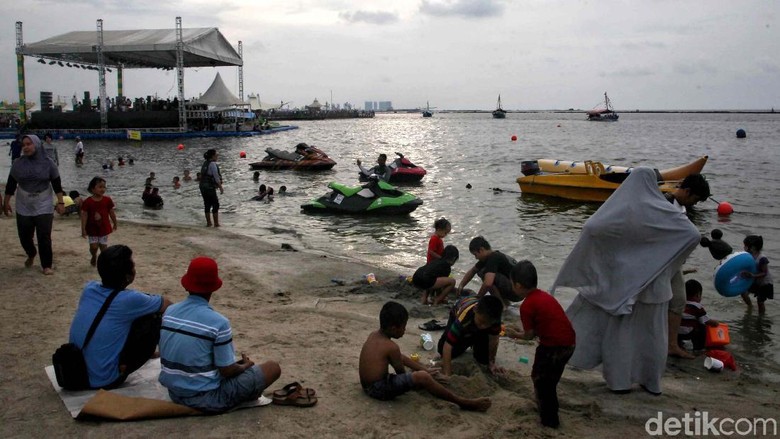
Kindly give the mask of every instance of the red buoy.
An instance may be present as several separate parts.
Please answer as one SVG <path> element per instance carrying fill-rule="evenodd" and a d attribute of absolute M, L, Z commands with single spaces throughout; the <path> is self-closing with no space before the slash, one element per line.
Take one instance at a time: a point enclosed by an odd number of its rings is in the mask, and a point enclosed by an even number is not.
<path fill-rule="evenodd" d="M 517 141 L 517 137 L 516 135 L 512 135 L 511 137 L 511 141 Z"/>
<path fill-rule="evenodd" d="M 723 216 L 727 216 L 733 213 L 734 211 L 733 207 L 730 203 L 726 202 L 722 202 L 718 204 L 717 211 L 719 215 Z"/>
<path fill-rule="evenodd" d="M 181 150 L 185 150 L 183 149 L 185 148 L 183 144 L 179 144 L 177 147 L 177 149 L 181 151 Z"/>
<path fill-rule="evenodd" d="M 245 151 L 241 151 L 239 155 L 240 155 L 240 158 L 246 158 L 246 153 Z"/>

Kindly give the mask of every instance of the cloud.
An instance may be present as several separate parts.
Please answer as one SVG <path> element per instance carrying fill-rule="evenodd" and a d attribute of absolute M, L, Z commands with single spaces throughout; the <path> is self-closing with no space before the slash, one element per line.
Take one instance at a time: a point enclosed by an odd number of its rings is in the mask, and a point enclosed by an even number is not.
<path fill-rule="evenodd" d="M 378 11 L 374 12 L 358 10 L 354 12 L 343 12 L 339 13 L 339 18 L 350 23 L 365 23 L 381 25 L 389 24 L 397 22 L 399 18 L 397 13 Z"/>
<path fill-rule="evenodd" d="M 763 57 L 756 60 L 756 65 L 761 73 L 771 74 L 775 75 L 780 74 L 780 64 L 775 60 L 767 57 Z"/>
<path fill-rule="evenodd" d="M 657 41 L 637 41 L 635 42 L 625 41 L 620 43 L 620 47 L 626 49 L 631 50 L 656 49 L 663 49 L 667 48 L 667 44 L 663 42 Z"/>
<path fill-rule="evenodd" d="M 634 68 L 628 68 L 620 69 L 612 71 L 604 72 L 600 72 L 598 76 L 605 77 L 626 77 L 630 78 L 645 77 L 654 75 L 658 73 L 657 71 L 649 68 L 639 67 Z"/>
<path fill-rule="evenodd" d="M 674 65 L 674 73 L 685 75 L 692 75 L 703 74 L 712 75 L 718 73 L 718 68 L 706 61 L 698 60 L 699 61 L 679 62 Z"/>
<path fill-rule="evenodd" d="M 421 13 L 433 16 L 445 17 L 450 16 L 459 16 L 469 18 L 477 18 L 494 17 L 503 15 L 504 9 L 503 1 L 499 0 L 444 0 L 440 1 L 434 0 L 422 0 L 419 9 Z"/>

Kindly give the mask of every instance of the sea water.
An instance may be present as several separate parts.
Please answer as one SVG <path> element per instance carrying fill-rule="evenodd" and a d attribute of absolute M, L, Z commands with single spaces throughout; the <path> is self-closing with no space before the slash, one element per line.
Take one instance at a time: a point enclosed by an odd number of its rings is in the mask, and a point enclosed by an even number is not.
<path fill-rule="evenodd" d="M 714 201 L 702 202 L 691 217 L 703 235 L 718 227 L 735 250 L 741 250 L 745 234 L 761 234 L 764 238 L 764 254 L 771 260 L 770 269 L 780 270 L 780 151 L 780 114 L 657 114 L 623 113 L 617 123 L 586 122 L 582 113 L 510 113 L 505 120 L 492 119 L 490 114 L 437 113 L 430 119 L 417 114 L 383 114 L 371 119 L 358 119 L 297 122 L 298 130 L 247 138 L 183 139 L 168 141 L 85 141 L 85 165 L 74 166 L 71 141 L 57 141 L 64 187 L 84 193 L 91 177 L 104 175 L 121 218 L 190 225 L 205 225 L 201 198 L 195 180 L 174 191 L 171 179 L 189 168 L 193 177 L 200 169 L 205 149 L 217 148 L 226 193 L 220 196 L 220 221 L 226 230 L 275 242 L 350 256 L 409 274 L 425 262 L 426 247 L 435 219 L 445 216 L 454 226 L 444 243 L 458 246 L 461 257 L 453 268 L 458 278 L 475 262 L 467 250 L 470 239 L 481 234 L 496 248 L 514 257 L 533 261 L 539 271 L 540 287 L 548 289 L 578 237 L 583 224 L 599 205 L 521 194 L 516 181 L 522 160 L 550 158 L 565 160 L 598 160 L 608 164 L 646 166 L 662 169 L 684 165 L 705 154 L 711 157 L 704 169 L 715 199 L 732 203 L 736 212 L 729 217 L 718 217 Z M 423 205 L 407 217 L 377 217 L 310 215 L 300 212 L 300 204 L 327 193 L 330 180 L 357 185 L 357 159 L 372 165 L 379 153 L 386 153 L 391 161 L 398 151 L 428 171 L 421 184 L 403 187 L 425 201 Z M 716 263 L 705 248 L 697 248 L 684 266 L 698 271 L 687 276 L 704 284 L 704 305 L 710 316 L 731 326 L 731 349 L 743 357 L 750 370 L 775 370 L 780 362 L 780 299 L 767 302 L 767 315 L 762 318 L 748 312 L 740 299 L 719 297 L 711 282 Z M 299 141 L 318 146 L 339 164 L 326 172 L 260 171 L 260 182 L 253 182 L 249 163 L 263 159 L 267 147 L 292 150 Z M 144 210 L 140 196 L 148 173 L 156 172 L 155 184 L 166 202 L 163 210 Z M 250 201 L 260 183 L 278 188 L 286 184 L 289 193 L 269 203 Z M 104 171 L 100 165 L 119 156 L 135 158 L 135 164 Z M 567 306 L 575 294 L 566 290 L 557 296 Z M 747 132 L 747 139 L 737 139 L 735 133 L 740 127 Z M 7 173 L 8 159 L 0 159 L 0 170 Z"/>

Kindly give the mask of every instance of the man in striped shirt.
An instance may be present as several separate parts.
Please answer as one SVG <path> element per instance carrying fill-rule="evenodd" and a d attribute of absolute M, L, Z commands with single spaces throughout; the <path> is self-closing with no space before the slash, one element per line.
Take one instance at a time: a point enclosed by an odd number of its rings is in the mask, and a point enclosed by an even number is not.
<path fill-rule="evenodd" d="M 218 276 L 218 266 L 214 260 L 206 257 L 199 257 L 192 260 L 186 273 L 181 280 L 182 285 L 189 293 L 188 298 L 168 308 L 163 317 L 159 347 L 162 367 L 159 380 L 168 390 L 172 401 L 209 413 L 218 413 L 226 411 L 243 402 L 259 398 L 263 390 L 277 380 L 281 373 L 278 363 L 270 360 L 258 366 L 243 353 L 241 359 L 236 361 L 232 338 L 232 331 L 228 319 L 212 309 L 209 303 L 212 293 L 221 287 L 222 281 Z"/>

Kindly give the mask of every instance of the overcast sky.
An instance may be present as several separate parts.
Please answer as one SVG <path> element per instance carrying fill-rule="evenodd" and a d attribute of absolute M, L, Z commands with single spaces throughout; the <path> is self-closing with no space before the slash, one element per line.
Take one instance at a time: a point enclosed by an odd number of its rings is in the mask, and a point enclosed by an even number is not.
<path fill-rule="evenodd" d="M 182 17 L 184 27 L 217 27 L 233 45 L 243 40 L 245 95 L 255 91 L 266 102 L 292 101 L 292 106 L 304 106 L 316 98 L 321 102 L 351 103 L 362 108 L 364 101 L 392 101 L 395 109 L 430 105 L 442 109 L 493 109 L 500 92 L 504 109 L 591 109 L 607 90 L 616 109 L 780 109 L 780 1 L 770 0 L 662 0 L 385 0 L 3 0 L 3 18 L 0 34 L 0 99 L 17 101 L 14 21 L 23 21 L 25 42 L 30 43 L 75 30 L 95 30 L 97 18 L 104 19 L 104 30 L 174 28 L 176 15 Z M 68 97 L 89 90 L 94 98 L 98 92 L 97 72 L 42 65 L 26 57 L 27 99 L 38 103 L 41 90 Z M 125 70 L 124 95 L 174 97 L 177 93 L 175 72 Z M 184 94 L 189 98 L 205 91 L 219 70 L 228 86 L 238 95 L 237 67 L 186 69 Z M 116 95 L 115 75 L 108 76 L 108 96 Z"/>

